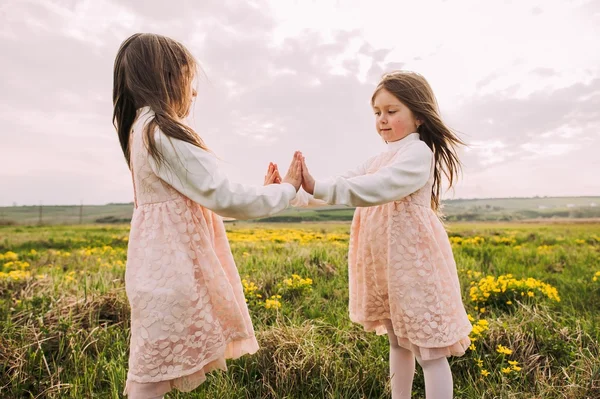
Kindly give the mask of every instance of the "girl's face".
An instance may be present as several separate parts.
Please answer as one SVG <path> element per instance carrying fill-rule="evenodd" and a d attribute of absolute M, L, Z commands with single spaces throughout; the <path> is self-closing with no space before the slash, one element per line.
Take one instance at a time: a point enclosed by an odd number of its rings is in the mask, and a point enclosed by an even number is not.
<path fill-rule="evenodd" d="M 191 96 L 191 101 L 193 102 L 197 96 L 197 89 L 198 83 L 197 78 L 194 74 L 194 76 L 191 82 L 191 92 L 190 90 Z"/>
<path fill-rule="evenodd" d="M 186 109 L 185 117 L 189 116 L 190 113 L 195 99 L 197 95 L 197 89 L 196 91 L 197 84 L 197 80 L 195 76 L 190 80 L 190 85 L 186 93 L 188 97 L 185 105 Z"/>
<path fill-rule="evenodd" d="M 417 127 L 420 122 L 415 117 L 410 109 L 406 106 L 387 90 L 381 89 L 376 95 L 373 102 L 373 108 L 376 118 L 376 128 L 381 137 L 387 142 L 391 142 L 400 140 L 408 135 L 417 131 Z"/>

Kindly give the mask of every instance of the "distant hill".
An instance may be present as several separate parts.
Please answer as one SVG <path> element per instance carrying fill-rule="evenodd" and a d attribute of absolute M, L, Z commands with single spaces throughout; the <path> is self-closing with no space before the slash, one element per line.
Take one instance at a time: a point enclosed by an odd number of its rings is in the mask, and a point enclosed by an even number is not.
<path fill-rule="evenodd" d="M 596 197 L 554 197 L 463 199 L 448 200 L 443 202 L 443 208 L 447 221 L 511 221 L 535 219 L 568 218 L 576 219 L 589 218 L 600 218 L 600 196 Z M 52 224 L 129 223 L 133 210 L 133 203 L 114 203 L 105 205 L 75 206 L 71 205 L 55 206 L 26 206 L 0 207 L 0 224 L 22 224 L 27 225 L 43 223 Z M 308 209 L 292 208 L 272 217 L 259 220 L 265 222 L 303 222 L 348 221 L 352 219 L 354 209 L 340 206 Z"/>
<path fill-rule="evenodd" d="M 555 218 L 600 218 L 600 197 L 535 197 L 531 198 L 501 198 L 479 199 L 460 199 L 445 201 L 443 209 L 448 221 L 473 220 L 499 220 L 508 221 L 515 220 Z"/>

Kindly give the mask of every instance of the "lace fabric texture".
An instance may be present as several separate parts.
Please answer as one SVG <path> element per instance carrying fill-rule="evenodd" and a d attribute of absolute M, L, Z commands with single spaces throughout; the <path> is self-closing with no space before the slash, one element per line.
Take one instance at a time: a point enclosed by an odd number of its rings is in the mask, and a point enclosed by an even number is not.
<path fill-rule="evenodd" d="M 351 320 L 360 324 L 368 331 L 375 331 L 379 334 L 387 334 L 387 321 L 391 321 L 399 345 L 408 349 L 424 360 L 428 360 L 448 356 L 462 356 L 471 343 L 468 336 L 472 328 L 463 305 L 456 266 L 447 234 L 441 222 L 430 206 L 433 172 L 427 184 L 412 194 L 400 200 L 373 207 L 357 208 L 352 224 L 349 251 L 349 286 L 350 294 L 349 307 Z M 392 163 L 399 152 L 389 151 L 377 156 L 367 167 L 367 173 L 372 173 Z"/>
<path fill-rule="evenodd" d="M 245 299 L 241 282 L 229 245 L 221 217 L 195 203 L 175 190 L 159 178 L 150 167 L 141 129 L 132 131 L 130 143 L 136 207 L 132 218 L 125 278 L 126 291 L 131 308 L 131 332 L 129 366 L 125 393 L 146 392 L 161 396 L 173 387 L 185 392 L 194 389 L 206 379 L 205 374 L 214 369 L 226 369 L 225 359 L 255 353 L 258 347 Z"/>

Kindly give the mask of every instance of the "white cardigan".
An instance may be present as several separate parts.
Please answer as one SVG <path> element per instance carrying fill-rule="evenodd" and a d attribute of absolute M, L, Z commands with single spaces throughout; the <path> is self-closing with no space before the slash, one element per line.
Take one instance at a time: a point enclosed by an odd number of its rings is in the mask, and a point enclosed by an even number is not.
<path fill-rule="evenodd" d="M 402 139 L 387 144 L 387 151 L 400 152 L 392 165 L 386 166 L 372 173 L 368 173 L 369 167 L 373 161 L 384 154 L 380 154 L 368 160 L 356 168 L 337 177 L 315 181 L 314 196 L 311 196 L 303 190 L 299 191 L 296 197 L 292 202 L 292 206 L 307 207 L 324 206 L 328 204 L 335 205 L 344 205 L 356 207 L 365 207 L 374 206 L 402 199 L 416 191 L 425 185 L 430 177 L 433 154 L 430 148 L 421 140 L 418 133 L 412 133 Z"/>
<path fill-rule="evenodd" d="M 192 144 L 166 136 L 158 128 L 154 135 L 157 147 L 167 162 L 159 166 L 152 156 L 148 157 L 150 165 L 154 173 L 179 192 L 204 207 L 224 217 L 229 217 L 239 219 L 250 219 L 270 216 L 286 209 L 296 194 L 295 187 L 289 183 L 273 184 L 265 186 L 240 184 L 230 181 L 219 167 L 215 155 Z"/>

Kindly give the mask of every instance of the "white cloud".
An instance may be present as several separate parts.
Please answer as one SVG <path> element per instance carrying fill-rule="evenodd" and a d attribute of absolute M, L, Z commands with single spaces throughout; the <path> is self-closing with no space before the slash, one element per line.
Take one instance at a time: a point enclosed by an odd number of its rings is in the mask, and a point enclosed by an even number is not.
<path fill-rule="evenodd" d="M 533 154 L 533 155 L 527 158 L 534 159 L 546 159 L 550 157 L 553 157 L 565 155 L 582 147 L 578 144 L 574 143 L 527 143 L 520 146 L 524 149 L 524 150 Z"/>
<path fill-rule="evenodd" d="M 313 173 L 319 178 L 342 172 L 383 148 L 374 128 L 368 98 L 382 73 L 393 68 L 410 68 L 423 74 L 432 85 L 447 123 L 459 131 L 472 148 L 460 150 L 465 165 L 464 178 L 456 188 L 456 197 L 486 196 L 599 194 L 600 182 L 587 174 L 600 168 L 595 150 L 600 142 L 600 53 L 594 50 L 600 31 L 600 8 L 597 1 L 539 1 L 507 2 L 451 1 L 395 2 L 270 0 L 247 2 L 211 0 L 148 1 L 32 0 L 9 2 L 0 6 L 0 51 L 4 55 L 0 81 L 0 172 L 3 182 L 0 204 L 23 203 L 61 203 L 129 201 L 131 196 L 130 180 L 111 121 L 112 66 L 119 43 L 131 34 L 140 31 L 161 33 L 184 42 L 198 58 L 208 77 L 200 80 L 200 94 L 193 112 L 193 123 L 212 149 L 224 160 L 224 167 L 235 180 L 260 183 L 268 161 L 278 162 L 283 172 L 294 149 L 303 150 Z"/>
<path fill-rule="evenodd" d="M 469 144 L 469 148 L 467 150 L 476 152 L 478 157 L 479 157 L 479 161 L 482 166 L 486 166 L 491 165 L 502 162 L 506 159 L 506 157 L 513 154 L 506 152 L 507 145 L 499 140 L 491 140 L 493 141 L 482 142 L 476 141 Z"/>

